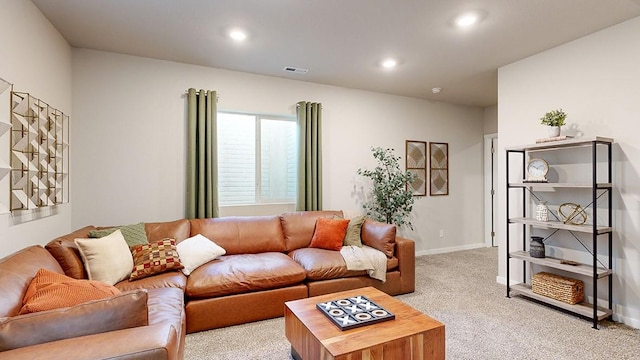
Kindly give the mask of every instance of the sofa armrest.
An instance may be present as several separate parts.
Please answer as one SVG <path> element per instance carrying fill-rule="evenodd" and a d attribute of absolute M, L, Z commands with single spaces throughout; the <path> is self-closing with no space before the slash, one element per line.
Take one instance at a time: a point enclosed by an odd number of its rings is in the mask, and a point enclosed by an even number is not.
<path fill-rule="evenodd" d="M 396 236 L 395 255 L 398 259 L 398 268 L 401 274 L 401 289 L 402 293 L 407 293 L 415 291 L 415 242 L 412 240 Z"/>
<path fill-rule="evenodd" d="M 121 330 L 56 341 L 0 352 L 0 360 L 8 359 L 15 360 L 87 360 L 110 359 L 175 360 L 182 359 L 180 339 L 175 328 L 168 324 L 158 324 Z"/>
<path fill-rule="evenodd" d="M 88 302 L 70 307 L 37 312 L 0 319 L 0 351 L 4 351 L 48 342 L 123 329 L 149 325 L 147 304 L 148 296 L 146 289 L 124 293 L 107 298 Z"/>

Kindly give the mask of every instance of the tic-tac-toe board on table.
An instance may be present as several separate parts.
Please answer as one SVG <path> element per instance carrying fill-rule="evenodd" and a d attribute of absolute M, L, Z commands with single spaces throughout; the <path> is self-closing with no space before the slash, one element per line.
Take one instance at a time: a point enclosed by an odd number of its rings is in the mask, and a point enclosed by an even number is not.
<path fill-rule="evenodd" d="M 326 302 L 317 303 L 316 307 L 326 315 L 330 319 L 342 330 L 346 330 L 384 321 L 395 319 L 395 315 L 370 300 L 364 296 L 356 296 L 354 297 L 344 298 Z"/>

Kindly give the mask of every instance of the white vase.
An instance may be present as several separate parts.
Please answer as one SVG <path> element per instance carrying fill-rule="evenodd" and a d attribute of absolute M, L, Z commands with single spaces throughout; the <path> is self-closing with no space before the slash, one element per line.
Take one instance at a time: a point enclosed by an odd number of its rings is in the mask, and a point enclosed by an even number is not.
<path fill-rule="evenodd" d="M 560 126 L 549 126 L 548 131 L 548 136 L 551 138 L 560 136 L 561 131 Z"/>
<path fill-rule="evenodd" d="M 548 211 L 549 212 L 546 202 L 547 201 L 542 201 L 537 205 L 536 210 L 536 220 L 539 221 L 545 221 L 543 222 L 549 221 Z"/>

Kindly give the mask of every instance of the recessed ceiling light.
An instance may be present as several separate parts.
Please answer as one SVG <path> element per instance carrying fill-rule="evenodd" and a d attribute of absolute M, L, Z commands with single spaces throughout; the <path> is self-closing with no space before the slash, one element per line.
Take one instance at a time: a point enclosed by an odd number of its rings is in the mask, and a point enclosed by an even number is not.
<path fill-rule="evenodd" d="M 437 94 L 441 92 L 442 89 L 439 87 L 434 87 L 433 89 L 432 87 L 432 92 L 433 94 Z"/>
<path fill-rule="evenodd" d="M 396 67 L 398 63 L 397 60 L 393 59 L 390 58 L 390 59 L 383 60 L 381 64 L 383 68 L 388 68 L 388 69 Z"/>
<path fill-rule="evenodd" d="M 456 25 L 460 27 L 468 27 L 474 25 L 479 20 L 479 16 L 475 13 L 466 13 L 457 17 L 455 20 Z"/>
<path fill-rule="evenodd" d="M 231 30 L 228 35 L 229 35 L 230 38 L 238 42 L 242 42 L 242 41 L 246 40 L 247 36 L 246 32 L 243 31 L 238 29 L 233 29 L 235 30 Z"/>

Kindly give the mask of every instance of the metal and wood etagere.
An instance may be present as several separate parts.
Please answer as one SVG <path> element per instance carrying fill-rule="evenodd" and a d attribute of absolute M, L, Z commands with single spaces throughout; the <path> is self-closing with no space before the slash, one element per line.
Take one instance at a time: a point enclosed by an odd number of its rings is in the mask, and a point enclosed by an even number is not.
<path fill-rule="evenodd" d="M 542 302 L 592 320 L 593 328 L 597 329 L 599 321 L 611 317 L 613 313 L 612 308 L 612 240 L 613 236 L 612 221 L 612 147 L 613 139 L 600 137 L 581 139 L 574 139 L 506 148 L 506 174 L 507 180 L 506 203 L 507 214 L 506 249 L 507 256 L 506 269 L 507 297 L 517 294 Z M 525 175 L 527 159 L 531 152 L 557 150 L 577 147 L 591 148 L 591 181 L 582 183 L 550 183 L 510 182 L 510 171 L 521 170 Z M 592 224 L 566 224 L 561 220 L 544 222 L 526 217 L 527 209 L 532 204 L 527 199 L 527 194 L 536 197 L 533 189 L 591 189 Z M 527 263 L 553 268 L 572 273 L 591 277 L 593 291 L 591 303 L 586 302 L 571 305 L 533 292 L 527 281 Z M 579 241 L 577 233 L 591 234 L 592 241 L 591 248 L 584 247 L 592 256 L 592 264 L 567 265 L 562 263 L 562 259 L 548 257 L 536 258 L 530 257 L 527 248 L 527 227 L 539 229 L 551 229 L 557 231 L 568 231 Z M 522 225 L 522 246 L 516 251 L 510 250 L 510 231 L 512 225 Z M 522 283 L 511 284 L 510 273 L 510 259 L 522 260 Z M 598 182 L 598 147 L 605 147 L 607 156 L 605 182 Z M 598 281 L 604 278 L 608 284 L 608 309 L 598 305 Z M 603 265 L 598 258 L 598 242 L 601 237 L 606 237 L 608 241 L 608 265 Z M 607 215 L 607 223 L 603 225 L 597 224 L 598 205 L 604 195 L 606 197 Z M 518 201 L 518 195 L 522 205 L 518 216 L 511 216 L 511 201 Z M 521 169 L 509 168 L 512 157 L 519 159 L 522 165 Z M 516 198 L 512 197 L 511 191 L 520 191 Z"/>

